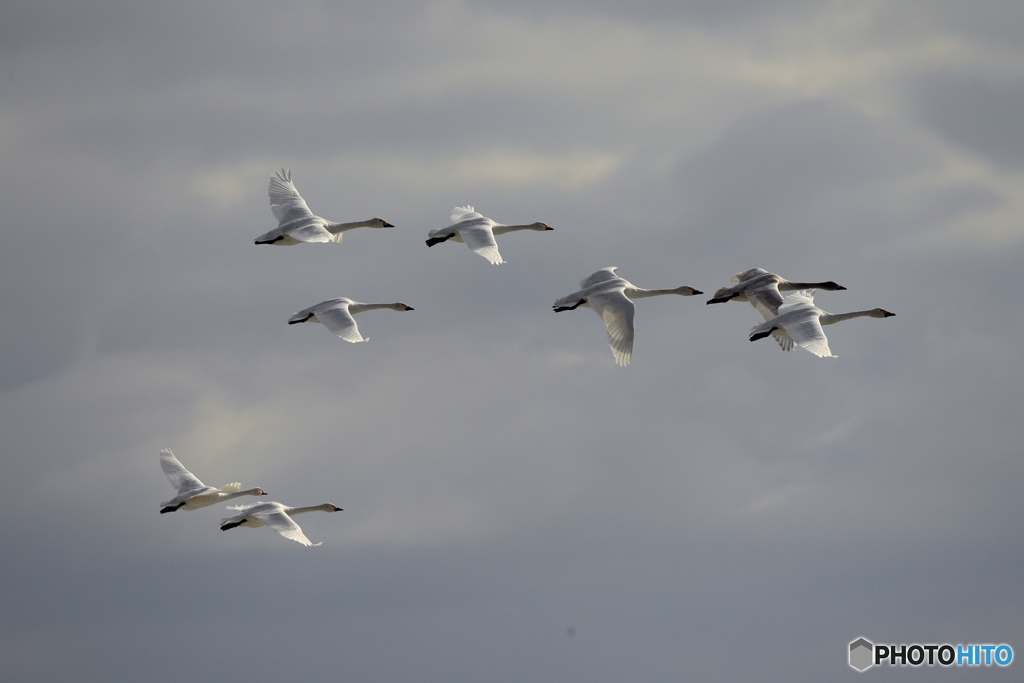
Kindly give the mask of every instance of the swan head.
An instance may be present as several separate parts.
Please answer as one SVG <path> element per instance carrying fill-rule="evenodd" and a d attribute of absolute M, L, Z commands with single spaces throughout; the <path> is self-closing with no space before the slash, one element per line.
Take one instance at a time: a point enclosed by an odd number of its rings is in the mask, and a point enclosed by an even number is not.
<path fill-rule="evenodd" d="M 554 229 L 542 222 L 537 222 L 530 225 L 530 229 L 538 231 L 550 231 Z"/>
<path fill-rule="evenodd" d="M 369 223 L 370 223 L 369 227 L 376 228 L 391 228 L 396 226 L 384 220 L 379 218 L 372 218 Z"/>
<path fill-rule="evenodd" d="M 399 303 L 394 306 L 396 306 L 396 310 L 405 311 L 410 311 L 415 310 L 414 308 L 403 303 Z"/>
<path fill-rule="evenodd" d="M 846 290 L 847 288 L 833 281 L 829 281 L 820 284 L 817 288 L 829 291 L 835 291 Z"/>
<path fill-rule="evenodd" d="M 880 318 L 891 317 L 895 315 L 895 314 L 884 309 L 880 308 L 872 309 L 871 316 L 874 317 Z"/>
<path fill-rule="evenodd" d="M 258 496 L 264 496 L 269 494 L 263 489 L 259 487 L 258 487 L 254 489 L 254 491 L 253 495 Z"/>
<path fill-rule="evenodd" d="M 676 289 L 675 292 L 681 295 L 685 296 L 689 296 L 703 294 L 703 292 L 694 288 L 687 286 L 683 286 Z"/>
<path fill-rule="evenodd" d="M 324 511 L 328 512 L 332 512 L 343 511 L 341 508 L 329 503 L 324 503 L 321 507 Z"/>

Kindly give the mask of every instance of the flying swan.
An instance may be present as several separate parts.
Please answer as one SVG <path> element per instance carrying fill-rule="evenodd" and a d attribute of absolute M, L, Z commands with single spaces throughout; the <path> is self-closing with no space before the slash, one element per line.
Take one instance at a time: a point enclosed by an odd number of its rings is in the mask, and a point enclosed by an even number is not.
<path fill-rule="evenodd" d="M 546 223 L 538 222 L 526 225 L 503 225 L 483 216 L 475 211 L 472 206 L 454 207 L 451 215 L 452 225 L 429 231 L 426 243 L 428 247 L 450 240 L 457 242 L 463 242 L 475 253 L 479 254 L 493 264 L 505 263 L 498 251 L 495 236 L 518 230 L 553 231 Z"/>
<path fill-rule="evenodd" d="M 705 304 L 712 304 L 730 301 L 749 301 L 765 321 L 775 317 L 784 300 L 780 290 L 789 291 L 809 289 L 822 289 L 832 291 L 847 289 L 832 281 L 816 283 L 802 283 L 792 282 L 760 268 L 754 268 L 734 275 L 730 280 L 739 284 L 718 289 L 713 298 L 708 300 Z M 784 335 L 774 337 L 784 351 L 793 350 L 793 339 Z"/>
<path fill-rule="evenodd" d="M 344 231 L 362 227 L 387 228 L 395 226 L 379 218 L 346 223 L 334 223 L 312 213 L 292 182 L 290 169 L 283 169 L 270 178 L 268 190 L 272 212 L 279 221 L 278 227 L 255 238 L 255 245 L 266 244 L 284 246 L 313 242 L 326 242 L 341 243 Z"/>
<path fill-rule="evenodd" d="M 783 350 L 791 350 L 794 344 L 820 357 L 836 358 L 832 354 L 822 327 L 853 318 L 860 317 L 884 318 L 896 315 L 882 308 L 838 314 L 830 314 L 816 307 L 813 302 L 813 290 L 801 290 L 786 296 L 784 302 L 778 309 L 778 315 L 755 326 L 750 333 L 750 341 L 755 341 L 771 334 L 777 338 Z"/>
<path fill-rule="evenodd" d="M 324 324 L 329 331 L 346 341 L 354 343 L 369 341 L 369 337 L 363 338 L 359 331 L 353 315 L 369 310 L 378 309 L 390 309 L 398 311 L 410 311 L 415 309 L 403 303 L 375 304 L 360 303 L 345 297 L 339 297 L 324 301 L 294 314 L 288 321 L 289 325 L 308 322 L 318 322 Z"/>
<path fill-rule="evenodd" d="M 615 274 L 617 267 L 609 267 L 597 271 L 580 282 L 580 291 L 561 298 L 553 303 L 554 312 L 573 310 L 580 306 L 591 307 L 605 323 L 609 344 L 617 364 L 624 367 L 630 363 L 634 336 L 634 306 L 631 299 L 670 294 L 689 296 L 703 293 L 691 287 L 684 286 L 673 289 L 647 289 L 639 288 Z"/>
<path fill-rule="evenodd" d="M 713 298 L 708 300 L 707 305 L 731 301 L 749 301 L 762 317 L 767 320 L 777 315 L 779 307 L 783 302 L 783 297 L 780 291 L 789 291 L 815 289 L 834 291 L 848 289 L 832 281 L 813 283 L 802 283 L 788 281 L 780 276 L 760 268 L 754 268 L 734 275 L 730 280 L 739 284 L 717 290 Z"/>
<path fill-rule="evenodd" d="M 169 449 L 164 449 L 159 454 L 161 467 L 173 487 L 177 488 L 178 494 L 169 501 L 161 504 L 160 514 L 172 512 L 182 508 L 189 510 L 205 507 L 220 502 L 246 495 L 260 496 L 268 494 L 261 488 L 253 488 L 242 491 L 240 483 L 236 482 L 217 488 L 206 486 L 184 467 Z"/>
<path fill-rule="evenodd" d="M 240 526 L 251 527 L 255 528 L 266 525 L 286 538 L 293 540 L 306 546 L 320 546 L 323 542 L 314 544 L 306 537 L 299 526 L 291 517 L 295 515 L 313 511 L 337 512 L 343 509 L 329 503 L 319 505 L 302 507 L 289 507 L 277 502 L 267 502 L 249 505 L 227 506 L 228 510 L 238 510 L 242 512 L 234 517 L 222 519 L 220 529 L 227 530 Z"/>

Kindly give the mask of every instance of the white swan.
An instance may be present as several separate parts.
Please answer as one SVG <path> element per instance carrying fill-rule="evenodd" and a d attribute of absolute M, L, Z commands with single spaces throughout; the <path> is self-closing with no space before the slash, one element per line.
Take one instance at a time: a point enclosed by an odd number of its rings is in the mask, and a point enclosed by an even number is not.
<path fill-rule="evenodd" d="M 454 208 L 451 215 L 452 225 L 442 228 L 429 231 L 426 243 L 428 247 L 450 240 L 457 242 L 463 242 L 475 253 L 479 254 L 493 264 L 505 263 L 498 251 L 497 245 L 494 237 L 508 232 L 522 230 L 549 231 L 554 229 L 544 223 L 538 222 L 526 225 L 503 225 L 483 216 L 475 211 L 472 206 Z"/>
<path fill-rule="evenodd" d="M 832 281 L 813 283 L 802 283 L 788 281 L 780 276 L 760 268 L 754 268 L 734 275 L 731 279 L 736 285 L 718 289 L 713 297 L 705 303 L 710 304 L 722 303 L 728 301 L 749 301 L 762 317 L 767 320 L 777 315 L 779 308 L 783 302 L 783 297 L 780 291 L 787 291 L 821 289 L 831 291 L 846 290 L 846 288 Z"/>
<path fill-rule="evenodd" d="M 362 337 L 352 315 L 374 309 L 390 309 L 400 311 L 410 311 L 415 309 L 403 303 L 379 304 L 369 304 L 357 302 L 344 296 L 324 301 L 301 311 L 295 314 L 289 319 L 288 324 L 296 324 L 310 321 L 324 324 L 328 330 L 346 341 L 354 343 L 370 340 Z"/>
<path fill-rule="evenodd" d="M 609 267 L 597 271 L 580 282 L 581 290 L 559 299 L 552 305 L 555 312 L 575 309 L 580 306 L 591 307 L 605 323 L 609 343 L 617 364 L 623 366 L 630 364 L 634 335 L 634 305 L 630 299 L 641 298 L 666 294 L 689 296 L 703 293 L 691 287 L 684 286 L 673 289 L 645 289 L 639 288 L 615 274 L 617 267 Z"/>
<path fill-rule="evenodd" d="M 249 505 L 227 506 L 228 510 L 239 510 L 243 512 L 235 517 L 222 519 L 220 529 L 227 530 L 240 526 L 253 527 L 258 527 L 266 525 L 286 538 L 293 540 L 307 546 L 319 546 L 323 543 L 312 544 L 291 516 L 313 511 L 337 512 L 343 509 L 329 503 L 319 505 L 302 507 L 289 507 L 277 502 L 267 502 Z"/>
<path fill-rule="evenodd" d="M 169 449 L 164 449 L 159 453 L 161 467 L 173 487 L 177 488 L 178 494 L 169 501 L 161 504 L 161 514 L 175 511 L 181 508 L 188 510 L 196 509 L 245 495 L 261 496 L 268 494 L 261 488 L 253 488 L 242 491 L 240 483 L 236 482 L 217 488 L 206 486 L 184 467 Z"/>
<path fill-rule="evenodd" d="M 294 245 L 306 242 L 328 242 L 341 243 L 343 231 L 362 227 L 381 228 L 389 228 L 395 226 L 379 218 L 346 223 L 334 223 L 312 213 L 292 182 L 290 169 L 283 169 L 271 177 L 268 189 L 272 211 L 279 222 L 278 227 L 255 238 L 255 245 L 268 244 L 280 246 Z"/>
<path fill-rule="evenodd" d="M 785 350 L 790 350 L 794 344 L 820 357 L 836 358 L 830 351 L 822 326 L 858 317 L 884 318 L 896 315 L 882 308 L 839 314 L 830 314 L 816 307 L 813 302 L 813 290 L 802 290 L 786 296 L 784 303 L 778 308 L 778 315 L 755 326 L 750 333 L 750 341 L 755 341 L 771 334 L 780 339 L 780 346 Z"/>

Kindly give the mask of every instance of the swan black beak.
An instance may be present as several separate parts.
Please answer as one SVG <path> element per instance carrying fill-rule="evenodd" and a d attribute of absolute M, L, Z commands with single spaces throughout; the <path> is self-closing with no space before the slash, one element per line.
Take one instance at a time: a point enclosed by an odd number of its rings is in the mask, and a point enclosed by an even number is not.
<path fill-rule="evenodd" d="M 693 289 L 691 296 L 692 295 L 699 295 L 705 293 L 701 291 Z"/>
<path fill-rule="evenodd" d="M 895 316 L 895 314 L 891 312 L 884 310 L 883 311 L 883 317 L 890 317 Z"/>
<path fill-rule="evenodd" d="M 386 221 L 382 221 L 383 223 L 383 227 L 387 228 L 396 227 L 393 225 Z"/>

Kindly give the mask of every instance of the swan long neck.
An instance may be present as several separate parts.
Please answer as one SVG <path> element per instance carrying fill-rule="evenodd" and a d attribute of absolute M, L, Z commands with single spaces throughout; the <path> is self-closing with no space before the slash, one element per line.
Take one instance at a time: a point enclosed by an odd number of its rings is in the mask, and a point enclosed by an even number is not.
<path fill-rule="evenodd" d="M 496 225 L 492 227 L 492 234 L 499 235 L 509 232 L 523 230 L 544 230 L 543 224 L 533 223 L 534 224 L 518 225 Z"/>
<path fill-rule="evenodd" d="M 333 510 L 333 506 L 329 504 L 320 504 L 320 505 L 297 507 L 291 507 L 287 509 L 287 514 L 292 516 L 313 511 L 328 511 Z"/>
<path fill-rule="evenodd" d="M 858 311 L 839 314 L 824 314 L 820 316 L 819 321 L 821 325 L 828 325 L 854 318 L 861 317 L 878 317 L 875 308 L 871 310 Z"/>
<path fill-rule="evenodd" d="M 633 287 L 624 288 L 624 293 L 629 299 L 643 298 L 661 295 L 672 294 L 678 294 L 683 295 L 689 292 L 689 288 L 685 286 L 671 289 L 648 289 Z"/>
<path fill-rule="evenodd" d="M 257 487 L 227 494 L 222 497 L 223 500 L 233 499 L 238 497 L 251 495 L 254 496 L 259 495 L 263 495 L 263 490 Z"/>
<path fill-rule="evenodd" d="M 325 226 L 327 230 L 333 234 L 337 234 L 346 231 L 363 227 L 369 227 L 372 223 L 372 219 L 369 220 L 340 223 L 327 223 Z"/>
<path fill-rule="evenodd" d="M 354 315 L 355 314 L 370 310 L 381 309 L 406 310 L 405 305 L 401 303 L 392 303 L 364 304 L 361 303 L 357 304 L 349 304 L 349 312 Z"/>

